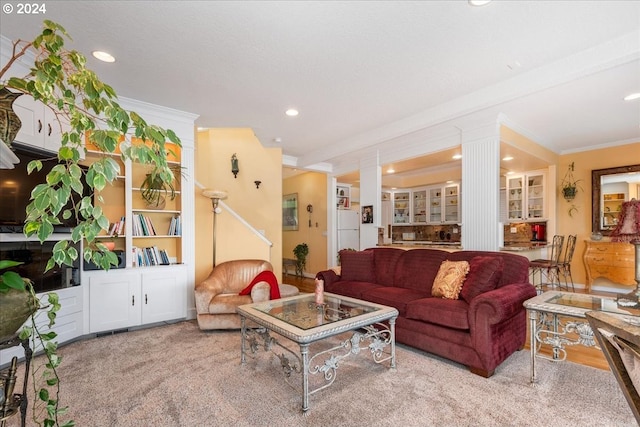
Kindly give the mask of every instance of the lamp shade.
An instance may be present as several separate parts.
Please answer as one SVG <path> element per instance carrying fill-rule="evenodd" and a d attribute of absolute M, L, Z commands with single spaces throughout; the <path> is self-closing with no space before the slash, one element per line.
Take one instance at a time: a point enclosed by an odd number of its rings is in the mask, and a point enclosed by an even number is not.
<path fill-rule="evenodd" d="M 611 241 L 618 242 L 627 242 L 640 241 L 640 201 L 632 198 L 631 200 L 623 203 L 616 228 L 611 233 Z"/>
<path fill-rule="evenodd" d="M 220 190 L 216 190 L 205 189 L 202 193 L 203 196 L 212 199 L 225 200 L 228 196 L 227 192 Z"/>

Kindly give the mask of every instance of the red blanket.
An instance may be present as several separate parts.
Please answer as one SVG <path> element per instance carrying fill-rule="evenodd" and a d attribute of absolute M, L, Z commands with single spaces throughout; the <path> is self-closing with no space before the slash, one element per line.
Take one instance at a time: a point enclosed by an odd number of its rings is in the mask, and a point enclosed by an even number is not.
<path fill-rule="evenodd" d="M 247 287 L 242 290 L 238 295 L 249 295 L 254 285 L 260 282 L 267 282 L 270 286 L 270 298 L 271 300 L 280 298 L 279 286 L 276 277 L 272 271 L 263 271 L 256 276 Z"/>

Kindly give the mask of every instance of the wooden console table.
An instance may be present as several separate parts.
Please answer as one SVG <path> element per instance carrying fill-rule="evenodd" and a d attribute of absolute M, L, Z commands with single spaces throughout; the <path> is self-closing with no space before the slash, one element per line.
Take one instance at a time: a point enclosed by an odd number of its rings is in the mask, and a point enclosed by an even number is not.
<path fill-rule="evenodd" d="M 636 285 L 635 279 L 635 248 L 633 244 L 622 242 L 600 242 L 585 240 L 586 250 L 583 258 L 587 274 L 587 291 L 588 293 L 595 278 L 602 277 L 606 278 L 616 283 L 633 286 Z"/>

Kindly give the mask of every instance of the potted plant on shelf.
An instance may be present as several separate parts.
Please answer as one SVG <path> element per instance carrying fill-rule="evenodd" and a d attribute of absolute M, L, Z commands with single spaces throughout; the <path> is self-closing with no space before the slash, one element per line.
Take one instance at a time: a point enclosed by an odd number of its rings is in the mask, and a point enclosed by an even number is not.
<path fill-rule="evenodd" d="M 146 174 L 145 177 L 140 186 L 141 197 L 144 199 L 148 209 L 164 209 L 167 196 L 170 200 L 174 200 L 176 196 L 176 190 L 174 185 L 175 173 L 181 172 L 182 168 L 174 166 L 169 166 L 169 170 L 172 175 L 160 176 L 162 172 L 154 171 Z"/>
<path fill-rule="evenodd" d="M 166 141 L 180 146 L 180 140 L 172 130 L 149 124 L 137 113 L 123 109 L 118 103 L 115 91 L 86 66 L 86 58 L 79 52 L 65 48 L 64 43 L 69 38 L 63 26 L 45 19 L 42 32 L 32 41 L 14 40 L 11 56 L 0 68 L 0 118 L 0 140 L 10 147 L 21 125 L 17 116 L 10 111 L 13 102 L 18 96 L 28 95 L 41 102 L 54 113 L 61 129 L 61 146 L 57 153 L 58 164 L 47 174 L 46 179 L 32 190 L 24 230 L 25 236 L 35 236 L 43 243 L 54 231 L 54 226 L 60 224 L 60 219 L 76 218 L 77 222 L 68 239 L 57 242 L 47 263 L 46 271 L 57 265 L 71 265 L 81 255 L 71 242 L 84 242 L 82 257 L 106 270 L 118 264 L 118 257 L 95 238 L 108 230 L 109 222 L 100 206 L 94 205 L 94 200 L 102 202 L 101 191 L 116 179 L 120 172 L 119 164 L 110 156 L 119 150 L 123 159 L 152 165 L 152 174 L 166 184 L 173 180 L 173 173 L 167 161 Z M 47 357 L 45 367 L 54 371 L 61 359 L 55 354 L 54 332 L 38 333 L 34 324 L 23 328 L 21 336 L 29 335 L 43 348 Z M 54 396 L 45 389 L 38 392 L 38 398 L 47 406 L 41 417 L 46 426 L 59 426 L 58 415 L 65 411 L 58 404 L 57 392 Z M 80 166 L 81 153 L 85 148 L 85 138 L 98 152 L 105 153 L 84 171 Z M 74 193 L 82 195 L 83 179 L 91 189 L 92 195 L 84 197 L 70 208 L 65 208 Z M 56 293 L 49 293 L 49 318 L 52 326 L 59 305 Z M 17 276 L 4 272 L 0 290 L 18 285 Z M 42 168 L 42 163 L 37 159 L 26 165 L 28 173 Z M 21 279 L 26 289 L 17 291 L 35 295 L 27 280 Z M 58 383 L 45 373 L 44 381 L 49 385 L 57 387 Z M 22 72 L 25 58 L 30 66 L 29 72 Z M 33 381 L 39 370 L 33 369 Z M 64 425 L 74 425 L 71 420 Z M 0 323 L 4 323 L 4 312 Z"/>
<path fill-rule="evenodd" d="M 306 266 L 306 258 L 309 252 L 308 244 L 302 243 L 296 246 L 293 250 L 294 255 L 296 258 L 296 275 L 300 275 L 302 278 L 304 270 Z"/>

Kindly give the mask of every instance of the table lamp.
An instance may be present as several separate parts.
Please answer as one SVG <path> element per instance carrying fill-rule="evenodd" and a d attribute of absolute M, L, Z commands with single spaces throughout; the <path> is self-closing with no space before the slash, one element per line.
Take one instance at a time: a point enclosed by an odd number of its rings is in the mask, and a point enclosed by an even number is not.
<path fill-rule="evenodd" d="M 616 228 L 612 231 L 610 236 L 612 242 L 629 242 L 635 246 L 635 272 L 636 290 L 629 296 L 635 296 L 635 301 L 640 300 L 640 201 L 635 198 L 623 203 L 620 212 Z"/>

